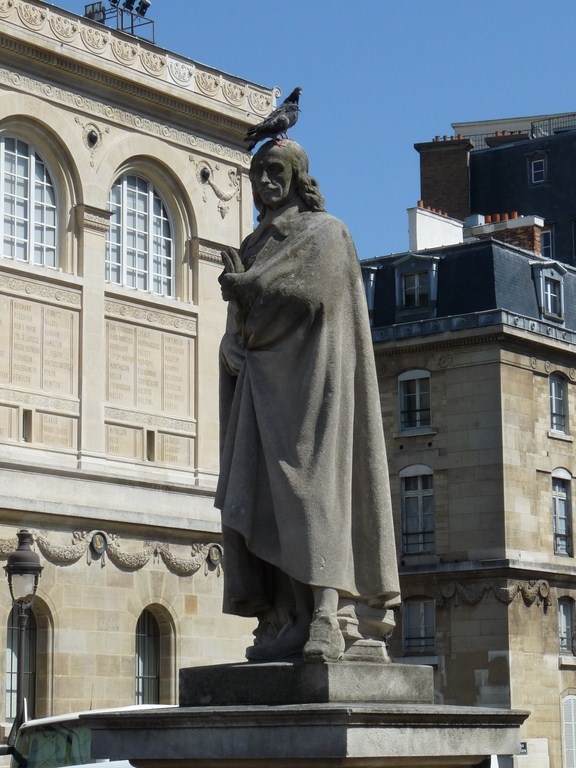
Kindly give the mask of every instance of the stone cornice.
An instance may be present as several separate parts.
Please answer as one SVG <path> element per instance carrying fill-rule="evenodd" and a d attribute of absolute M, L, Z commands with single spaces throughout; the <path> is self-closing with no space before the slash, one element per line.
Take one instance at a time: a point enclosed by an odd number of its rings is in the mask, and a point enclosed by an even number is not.
<path fill-rule="evenodd" d="M 135 112 L 111 105 L 91 97 L 82 95 L 76 92 L 0 66 L 0 88 L 3 86 L 39 97 L 109 122 L 181 145 L 209 155 L 214 155 L 247 167 L 250 161 L 250 155 L 245 152 L 233 149 L 203 138 L 189 131 L 180 130 L 165 123 L 142 116 Z M 0 34 L 0 46 L 2 46 L 2 38 Z"/>
<path fill-rule="evenodd" d="M 98 81 L 110 88 L 161 104 L 165 107 L 233 131 L 242 131 L 250 121 L 248 114 L 260 119 L 271 111 L 278 93 L 233 77 L 166 51 L 142 39 L 33 0 L 0 0 L 0 18 L 3 28 L 1 43 L 3 50 L 11 50 L 31 60 L 40 61 L 79 76 L 88 81 Z M 31 45 L 28 32 L 35 32 L 37 37 Z"/>

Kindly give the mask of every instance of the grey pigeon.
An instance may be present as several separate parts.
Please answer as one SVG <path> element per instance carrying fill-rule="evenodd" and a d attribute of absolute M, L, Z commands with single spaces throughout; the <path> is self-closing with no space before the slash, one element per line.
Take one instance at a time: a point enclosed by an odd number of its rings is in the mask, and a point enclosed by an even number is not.
<path fill-rule="evenodd" d="M 248 151 L 251 151 L 257 143 L 266 139 L 274 139 L 281 135 L 285 136 L 288 129 L 295 125 L 298 119 L 299 108 L 298 104 L 300 95 L 302 89 L 298 86 L 292 92 L 271 114 L 260 123 L 250 128 L 247 132 L 245 137 L 245 141 L 249 141 Z"/>

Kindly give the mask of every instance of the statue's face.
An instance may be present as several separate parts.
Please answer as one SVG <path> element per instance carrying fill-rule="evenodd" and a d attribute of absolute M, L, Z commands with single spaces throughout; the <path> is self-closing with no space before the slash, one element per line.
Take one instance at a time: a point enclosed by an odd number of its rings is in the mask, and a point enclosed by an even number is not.
<path fill-rule="evenodd" d="M 279 147 L 273 147 L 260 157 L 256 156 L 252 164 L 251 173 L 252 182 L 261 200 L 266 207 L 274 209 L 278 208 L 288 201 L 292 194 L 293 190 L 294 175 L 292 165 L 285 152 Z"/>

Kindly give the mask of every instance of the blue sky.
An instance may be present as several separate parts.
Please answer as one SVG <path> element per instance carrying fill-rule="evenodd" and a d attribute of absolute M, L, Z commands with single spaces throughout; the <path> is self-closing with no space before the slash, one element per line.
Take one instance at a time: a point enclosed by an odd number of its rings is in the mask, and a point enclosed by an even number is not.
<path fill-rule="evenodd" d="M 419 199 L 419 160 L 413 144 L 452 132 L 451 122 L 576 111 L 576 97 L 572 95 L 575 55 L 576 3 L 572 0 L 481 0 L 285 0 L 281 2 L 249 3 L 236 0 L 153 0 L 148 16 L 154 19 L 157 45 L 261 85 L 281 87 L 284 98 L 297 84 L 303 88 L 300 120 L 289 135 L 303 145 L 309 154 L 312 174 L 318 179 L 329 212 L 345 221 L 352 233 L 361 259 L 403 250 L 407 247 L 407 210 Z M 52 4 L 83 15 L 84 0 L 60 0 Z"/>

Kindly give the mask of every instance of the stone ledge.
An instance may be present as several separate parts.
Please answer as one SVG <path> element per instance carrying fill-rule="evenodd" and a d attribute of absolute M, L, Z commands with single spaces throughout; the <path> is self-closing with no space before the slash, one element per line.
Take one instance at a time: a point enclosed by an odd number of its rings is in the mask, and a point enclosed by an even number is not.
<path fill-rule="evenodd" d="M 257 664 L 240 663 L 180 669 L 179 702 L 181 707 L 247 705 L 287 705 L 321 703 L 388 702 L 430 704 L 434 701 L 433 670 L 430 666 L 341 661 L 333 663 L 297 663 L 281 662 Z"/>
<path fill-rule="evenodd" d="M 94 758 L 127 759 L 138 768 L 232 768 L 237 765 L 290 767 L 346 766 L 357 768 L 372 766 L 384 768 L 438 766 L 474 766 L 491 754 L 508 755 L 517 753 L 520 746 L 518 729 L 529 713 L 511 710 L 433 705 L 395 705 L 310 704 L 278 707 L 260 706 L 178 708 L 167 710 L 84 715 L 80 718 L 93 730 L 92 753 Z"/>

